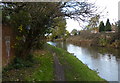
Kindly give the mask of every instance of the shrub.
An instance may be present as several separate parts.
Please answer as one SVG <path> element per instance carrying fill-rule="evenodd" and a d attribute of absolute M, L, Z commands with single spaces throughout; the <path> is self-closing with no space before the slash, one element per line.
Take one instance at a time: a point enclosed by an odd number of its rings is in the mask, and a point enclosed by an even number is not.
<path fill-rule="evenodd" d="M 99 45 L 102 46 L 106 46 L 108 44 L 108 40 L 105 38 L 100 38 L 99 41 Z"/>
<path fill-rule="evenodd" d="M 34 59 L 32 54 L 31 54 L 27 56 L 25 60 L 21 58 L 17 57 L 15 57 L 13 61 L 6 67 L 3 69 L 3 72 L 13 69 L 19 69 L 25 67 L 29 67 L 33 66 L 34 62 Z"/>

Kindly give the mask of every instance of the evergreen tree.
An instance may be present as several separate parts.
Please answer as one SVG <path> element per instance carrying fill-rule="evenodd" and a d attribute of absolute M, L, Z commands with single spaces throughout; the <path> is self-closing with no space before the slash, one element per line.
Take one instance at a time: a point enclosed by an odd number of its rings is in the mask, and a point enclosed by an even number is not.
<path fill-rule="evenodd" d="M 101 21 L 99 27 L 99 32 L 105 31 L 105 27 L 103 21 Z"/>
<path fill-rule="evenodd" d="M 118 32 L 120 32 L 120 19 L 118 22 Z"/>
<path fill-rule="evenodd" d="M 117 39 L 120 40 L 120 19 L 118 22 L 118 28 L 117 35 Z"/>
<path fill-rule="evenodd" d="M 107 20 L 105 30 L 106 31 L 111 31 L 112 29 L 110 28 L 112 28 L 110 23 L 108 18 Z"/>
<path fill-rule="evenodd" d="M 74 28 L 71 32 L 72 35 L 77 35 L 77 32 L 79 32 L 75 29 Z"/>

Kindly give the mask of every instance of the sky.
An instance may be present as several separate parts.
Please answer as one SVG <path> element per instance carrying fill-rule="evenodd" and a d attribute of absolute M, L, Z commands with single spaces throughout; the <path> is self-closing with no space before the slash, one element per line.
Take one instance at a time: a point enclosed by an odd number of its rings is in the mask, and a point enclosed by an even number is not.
<path fill-rule="evenodd" d="M 105 16 L 101 17 L 100 21 L 103 21 L 105 24 L 108 17 L 110 19 L 110 23 L 113 23 L 117 21 L 118 19 L 118 3 L 120 0 L 89 0 L 89 2 L 94 3 L 95 3 L 95 4 L 99 9 L 100 11 L 104 10 L 102 14 L 103 15 Z M 66 20 L 67 24 L 66 26 L 68 31 L 70 32 L 74 29 L 81 30 L 82 29 L 81 26 L 80 27 L 78 22 L 71 19 L 68 19 Z"/>

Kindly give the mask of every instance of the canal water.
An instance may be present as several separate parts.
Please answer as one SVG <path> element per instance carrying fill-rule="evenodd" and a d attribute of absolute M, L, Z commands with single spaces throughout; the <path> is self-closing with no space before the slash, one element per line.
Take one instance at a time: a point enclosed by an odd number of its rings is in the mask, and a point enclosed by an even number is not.
<path fill-rule="evenodd" d="M 91 69 L 97 71 L 99 76 L 107 80 L 108 81 L 118 81 L 118 80 L 120 81 L 119 77 L 118 73 L 119 75 L 120 69 L 119 71 L 119 66 L 118 66 L 120 63 L 120 48 L 119 50 L 117 49 L 108 48 L 94 47 L 89 47 L 77 46 L 70 43 L 62 42 L 47 42 L 50 44 L 57 47 L 62 48 L 68 51 L 68 52 L 73 54 L 73 56 L 75 56 L 81 61 L 85 64 Z"/>

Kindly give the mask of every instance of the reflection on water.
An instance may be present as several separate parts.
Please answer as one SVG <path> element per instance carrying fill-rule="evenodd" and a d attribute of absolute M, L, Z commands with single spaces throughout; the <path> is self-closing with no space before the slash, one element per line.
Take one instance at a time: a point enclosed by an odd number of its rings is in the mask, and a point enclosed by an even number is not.
<path fill-rule="evenodd" d="M 99 76 L 107 80 L 108 81 L 118 81 L 118 65 L 120 62 L 120 50 L 119 50 L 104 48 L 96 47 L 98 48 L 93 47 L 95 48 L 91 47 L 82 47 L 71 44 L 64 42 L 48 42 L 49 44 L 62 48 L 66 50 L 70 53 L 74 53 L 75 56 L 90 68 L 90 69 L 95 70 L 97 71 Z"/>

